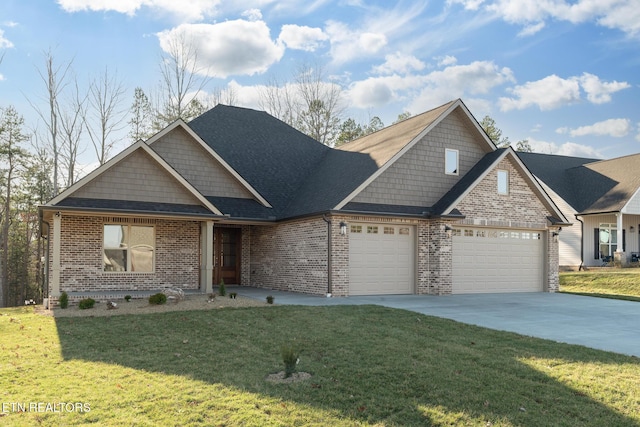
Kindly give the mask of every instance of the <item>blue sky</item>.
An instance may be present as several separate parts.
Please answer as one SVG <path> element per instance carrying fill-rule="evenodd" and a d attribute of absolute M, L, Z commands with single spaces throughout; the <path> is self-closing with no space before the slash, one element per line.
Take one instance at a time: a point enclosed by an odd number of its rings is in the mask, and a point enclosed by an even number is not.
<path fill-rule="evenodd" d="M 36 127 L 37 116 L 29 103 L 40 104 L 45 89 L 37 69 L 43 70 L 43 52 L 51 49 L 59 63 L 73 60 L 73 70 L 82 86 L 107 68 L 121 79 L 128 91 L 124 107 L 129 108 L 136 85 L 150 92 L 159 82 L 159 59 L 166 39 L 181 33 L 194 37 L 201 50 L 200 58 L 212 77 L 206 90 L 233 88 L 239 105 L 258 109 L 259 89 L 275 77 L 287 81 L 301 61 L 322 63 L 328 75 L 344 88 L 345 115 L 363 123 L 378 115 L 387 126 L 403 111 L 419 113 L 460 97 L 479 121 L 488 113 L 513 143 L 526 137 L 537 152 L 604 158 L 640 153 L 640 6 L 637 0 L 487 0 L 409 1 L 239 0 L 235 1 L 209 0 L 3 0 L 0 6 L 0 55 L 5 52 L 0 68 L 0 106 L 14 105 L 32 127 Z"/>

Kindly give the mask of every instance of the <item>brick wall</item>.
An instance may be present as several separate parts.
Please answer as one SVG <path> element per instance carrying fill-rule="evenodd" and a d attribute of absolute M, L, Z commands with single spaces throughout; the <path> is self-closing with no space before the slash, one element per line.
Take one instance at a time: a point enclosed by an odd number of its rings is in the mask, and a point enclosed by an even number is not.
<path fill-rule="evenodd" d="M 155 273 L 103 272 L 103 225 L 112 218 L 73 216 L 63 216 L 61 223 L 61 258 L 60 291 L 75 292 L 125 290 L 155 290 L 176 286 L 186 289 L 199 289 L 199 278 L 200 228 L 198 221 L 151 220 L 155 228 L 156 251 L 155 256 Z"/>
<path fill-rule="evenodd" d="M 325 294 L 327 290 L 327 226 L 321 217 L 278 224 L 273 226 L 252 226 L 250 234 L 251 244 L 250 263 L 251 285 L 273 289 L 318 294 Z"/>

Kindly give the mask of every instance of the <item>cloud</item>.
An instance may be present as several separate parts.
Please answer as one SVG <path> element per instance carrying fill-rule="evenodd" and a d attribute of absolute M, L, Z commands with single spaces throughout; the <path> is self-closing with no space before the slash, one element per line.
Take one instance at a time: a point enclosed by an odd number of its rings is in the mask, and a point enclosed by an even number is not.
<path fill-rule="evenodd" d="M 459 97 L 472 98 L 468 95 L 487 94 L 490 90 L 497 86 L 513 80 L 513 76 L 511 70 L 507 68 L 500 68 L 491 61 L 478 61 L 465 65 L 455 65 L 426 74 L 410 74 L 403 76 L 396 74 L 386 76 L 372 77 L 352 83 L 348 89 L 348 96 L 355 107 L 360 108 L 378 107 L 388 102 L 411 99 L 408 109 L 412 111 L 423 111 L 439 103 L 443 103 Z M 475 100 L 476 104 L 480 104 L 480 100 Z"/>
<path fill-rule="evenodd" d="M 572 142 L 567 142 L 560 144 L 553 142 L 542 141 L 529 137 L 527 139 L 534 152 L 548 154 L 552 154 L 568 156 L 592 158 L 605 158 L 599 151 L 588 145 L 577 144 Z"/>
<path fill-rule="evenodd" d="M 564 128 L 560 128 L 555 132 L 560 133 L 569 133 L 572 137 L 581 136 L 587 136 L 591 135 L 600 136 L 623 137 L 627 135 L 631 130 L 631 122 L 627 119 L 611 119 L 602 121 L 586 126 L 582 126 L 574 129 Z"/>
<path fill-rule="evenodd" d="M 579 0 L 575 1 L 559 0 L 496 0 L 485 2 L 481 0 L 452 0 L 452 2 L 461 4 L 468 10 L 477 10 L 482 5 L 488 11 L 507 22 L 525 27 L 520 35 L 531 35 L 542 29 L 547 21 L 565 21 L 577 24 L 592 22 L 605 27 L 619 30 L 631 36 L 640 35 L 640 10 L 636 0 Z"/>
<path fill-rule="evenodd" d="M 328 21 L 325 30 L 331 41 L 331 47 L 330 52 L 334 62 L 338 64 L 346 63 L 356 59 L 367 57 L 378 54 L 387 44 L 387 39 L 384 33 L 379 32 L 361 31 L 352 30 L 347 24 L 335 21 Z"/>
<path fill-rule="evenodd" d="M 611 94 L 630 87 L 627 82 L 604 82 L 597 76 L 585 72 L 582 76 L 564 79 L 556 75 L 551 75 L 537 81 L 529 82 L 507 90 L 515 97 L 500 97 L 501 111 L 520 110 L 537 105 L 540 110 L 549 110 L 576 103 L 582 99 L 580 88 L 587 94 L 587 100 L 595 104 L 611 102 Z"/>
<path fill-rule="evenodd" d="M 438 60 L 438 66 L 442 67 L 443 66 L 455 65 L 457 62 L 457 58 L 453 56 L 449 55 L 445 55 L 447 56 L 436 58 L 434 58 Z"/>
<path fill-rule="evenodd" d="M 271 40 L 269 28 L 263 21 L 232 20 L 216 24 L 183 24 L 170 30 L 164 31 L 157 34 L 162 49 L 168 53 L 171 41 L 182 38 L 192 41 L 199 54 L 198 58 L 199 66 L 203 73 L 213 77 L 225 78 L 231 75 L 252 75 L 265 72 L 271 65 L 281 59 L 285 50 L 283 46 Z"/>
<path fill-rule="evenodd" d="M 580 101 L 580 90 L 578 81 L 574 79 L 563 79 L 555 75 L 550 75 L 541 80 L 529 82 L 507 90 L 516 96 L 512 98 L 502 97 L 499 100 L 502 111 L 509 111 L 515 109 L 519 110 L 533 106 L 537 106 L 542 110 L 549 110 Z"/>
<path fill-rule="evenodd" d="M 636 140 L 636 141 L 640 142 L 640 122 L 638 122 L 637 125 L 638 133 L 635 138 Z"/>
<path fill-rule="evenodd" d="M 373 72 L 382 75 L 388 75 L 396 73 L 402 74 L 406 74 L 412 71 L 419 71 L 425 68 L 425 63 L 412 55 L 407 55 L 400 52 L 399 52 L 385 56 L 385 62 L 378 66 L 373 67 Z"/>
<path fill-rule="evenodd" d="M 245 11 L 240 15 L 246 18 L 250 21 L 255 21 L 262 20 L 262 14 L 260 10 L 258 9 L 250 9 Z"/>
<path fill-rule="evenodd" d="M 323 32 L 321 28 L 314 28 L 306 26 L 290 25 L 283 25 L 278 39 L 288 47 L 288 48 L 313 52 L 322 45 L 324 41 L 328 40 L 328 35 Z"/>
<path fill-rule="evenodd" d="M 56 0 L 63 10 L 70 13 L 84 11 L 104 12 L 111 11 L 124 14 L 131 16 L 135 15 L 143 6 L 152 9 L 163 12 L 189 22 L 198 21 L 212 15 L 220 3 L 220 0 L 191 0 L 187 2 L 170 0 Z"/>
<path fill-rule="evenodd" d="M 4 37 L 4 32 L 1 28 L 0 31 L 0 48 L 2 49 L 11 48 L 14 46 L 12 42 Z"/>
<path fill-rule="evenodd" d="M 583 89 L 587 94 L 587 99 L 594 104 L 599 104 L 606 103 L 611 101 L 611 94 L 621 90 L 632 87 L 626 82 L 620 82 L 616 81 L 610 82 L 602 82 L 596 75 L 585 73 L 579 79 Z"/>

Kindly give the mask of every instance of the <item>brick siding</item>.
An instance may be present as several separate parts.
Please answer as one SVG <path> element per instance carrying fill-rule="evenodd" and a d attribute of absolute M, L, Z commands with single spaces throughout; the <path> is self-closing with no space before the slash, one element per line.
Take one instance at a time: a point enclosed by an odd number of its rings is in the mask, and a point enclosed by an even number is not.
<path fill-rule="evenodd" d="M 101 217 L 77 216 L 63 216 L 61 222 L 61 258 L 60 291 L 79 292 L 134 290 L 157 290 L 175 286 L 185 289 L 199 289 L 200 247 L 200 226 L 198 221 L 154 220 L 156 245 L 155 254 L 155 273 L 115 272 L 103 272 L 103 224 L 110 222 Z"/>

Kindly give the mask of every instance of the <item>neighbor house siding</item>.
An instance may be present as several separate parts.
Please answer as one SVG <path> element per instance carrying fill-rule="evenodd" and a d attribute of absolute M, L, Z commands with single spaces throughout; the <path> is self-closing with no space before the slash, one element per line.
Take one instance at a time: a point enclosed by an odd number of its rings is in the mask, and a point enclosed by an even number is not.
<path fill-rule="evenodd" d="M 487 153 L 482 147 L 485 143 L 478 140 L 477 134 L 473 134 L 465 124 L 465 119 L 459 111 L 446 117 L 406 153 L 354 198 L 355 202 L 393 204 L 409 206 L 431 206 L 436 202 Z M 456 149 L 459 153 L 459 175 L 445 175 L 445 149 Z"/>
<path fill-rule="evenodd" d="M 73 292 L 156 290 L 177 286 L 183 289 L 199 289 L 200 249 L 200 226 L 198 221 L 149 220 L 105 217 L 63 215 L 61 222 L 61 256 L 60 291 Z M 153 273 L 103 272 L 103 227 L 105 223 L 139 223 L 155 226 L 155 269 Z"/>
<path fill-rule="evenodd" d="M 168 172 L 161 167 L 152 157 L 141 149 L 138 149 L 91 181 L 84 185 L 74 193 L 71 197 L 117 200 L 138 201 L 183 204 L 201 204 L 196 197 L 188 193 L 184 186 Z"/>
<path fill-rule="evenodd" d="M 251 226 L 251 279 L 252 285 L 271 289 L 318 294 L 323 294 L 327 292 L 327 226 L 321 217 L 283 223 L 272 226 Z"/>
<path fill-rule="evenodd" d="M 154 142 L 150 147 L 155 151 L 199 191 L 202 195 L 241 198 L 252 198 L 251 193 L 203 147 L 196 141 L 181 127 L 177 127 L 166 135 Z"/>
<path fill-rule="evenodd" d="M 606 214 L 602 215 L 587 215 L 580 217 L 584 222 L 584 266 L 602 266 L 603 263 L 601 259 L 595 259 L 594 246 L 594 229 L 599 228 L 601 223 L 606 223 L 617 224 L 617 218 L 615 214 Z M 626 262 L 630 261 L 630 256 L 631 252 L 640 252 L 640 215 L 623 215 L 623 228 L 625 231 L 625 244 Z M 632 233 L 631 229 L 632 225 L 634 229 Z M 620 246 L 623 243 L 618 242 Z"/>
<path fill-rule="evenodd" d="M 640 214 L 640 190 L 638 190 L 630 199 L 622 210 L 624 214 Z"/>

